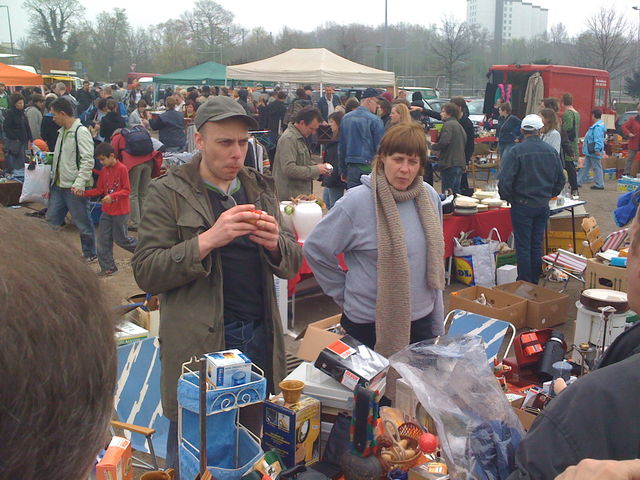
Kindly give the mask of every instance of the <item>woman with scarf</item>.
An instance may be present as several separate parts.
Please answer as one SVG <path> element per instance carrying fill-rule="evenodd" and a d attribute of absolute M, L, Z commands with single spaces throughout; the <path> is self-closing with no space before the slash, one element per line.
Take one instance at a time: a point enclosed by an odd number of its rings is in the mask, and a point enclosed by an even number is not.
<path fill-rule="evenodd" d="M 304 254 L 320 286 L 343 309 L 341 324 L 348 334 L 387 357 L 410 344 L 443 334 L 443 291 L 445 287 L 444 250 L 441 203 L 437 192 L 423 180 L 422 172 L 427 153 L 424 130 L 418 123 L 394 125 L 383 137 L 373 164 L 373 173 L 362 177 L 362 185 L 349 190 L 315 228 L 304 244 Z M 336 257 L 343 252 L 348 272 L 343 271 Z"/>

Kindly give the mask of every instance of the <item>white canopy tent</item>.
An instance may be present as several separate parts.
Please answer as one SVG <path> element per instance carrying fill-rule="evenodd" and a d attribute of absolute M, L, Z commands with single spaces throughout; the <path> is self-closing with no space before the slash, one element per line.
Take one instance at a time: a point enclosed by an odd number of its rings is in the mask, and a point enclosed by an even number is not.
<path fill-rule="evenodd" d="M 356 63 L 346 59 L 324 48 L 314 49 L 293 49 L 278 55 L 259 61 L 227 67 L 227 78 L 241 80 L 252 80 L 282 82 L 327 84 L 357 86 L 391 86 L 395 84 L 395 74 Z"/>

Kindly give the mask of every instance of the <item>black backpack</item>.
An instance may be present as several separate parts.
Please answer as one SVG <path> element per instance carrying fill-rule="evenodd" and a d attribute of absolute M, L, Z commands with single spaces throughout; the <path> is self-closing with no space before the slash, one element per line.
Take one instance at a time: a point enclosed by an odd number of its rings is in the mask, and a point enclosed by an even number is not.
<path fill-rule="evenodd" d="M 125 141 L 125 151 L 134 156 L 143 156 L 152 153 L 154 149 L 150 133 L 141 125 L 137 125 L 130 128 L 126 128 L 121 130 L 123 136 Z"/>

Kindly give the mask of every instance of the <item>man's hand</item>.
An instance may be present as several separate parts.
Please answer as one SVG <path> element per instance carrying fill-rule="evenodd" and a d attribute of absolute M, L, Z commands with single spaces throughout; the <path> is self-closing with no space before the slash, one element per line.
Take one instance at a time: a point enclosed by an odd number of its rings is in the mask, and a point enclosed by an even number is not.
<path fill-rule="evenodd" d="M 327 168 L 325 163 L 321 163 L 316 165 L 319 171 L 320 176 L 321 175 L 328 174 L 329 172 L 329 170 Z"/>
<path fill-rule="evenodd" d="M 253 212 L 255 206 L 251 204 L 241 204 L 233 207 L 222 213 L 211 228 L 198 236 L 200 256 L 200 260 L 204 259 L 213 249 L 224 247 L 236 238 L 245 235 L 255 233 L 258 229 L 256 224 L 262 215 Z"/>
<path fill-rule="evenodd" d="M 78 188 L 71 187 L 70 191 L 71 191 L 72 194 L 79 197 L 83 197 L 84 195 L 84 190 L 76 189 Z"/>
<path fill-rule="evenodd" d="M 280 254 L 278 245 L 280 229 L 278 224 L 275 218 L 267 213 L 264 213 L 260 215 L 256 225 L 258 229 L 250 235 L 249 239 L 266 249 L 271 255 L 273 259 L 279 259 L 279 254 Z"/>
<path fill-rule="evenodd" d="M 113 200 L 111 196 L 109 195 L 105 195 L 107 196 L 103 197 L 102 202 L 105 203 L 109 204 L 113 202 Z"/>
<path fill-rule="evenodd" d="M 557 476 L 555 480 L 600 480 L 604 479 L 611 480 L 640 480 L 640 460 L 626 460 L 622 461 L 606 460 L 583 459 L 575 466 L 568 467 L 561 475 Z"/>

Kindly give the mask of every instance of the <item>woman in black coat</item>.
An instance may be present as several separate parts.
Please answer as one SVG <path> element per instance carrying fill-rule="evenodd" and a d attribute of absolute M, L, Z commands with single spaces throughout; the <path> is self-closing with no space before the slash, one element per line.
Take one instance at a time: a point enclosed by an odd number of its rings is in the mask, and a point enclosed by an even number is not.
<path fill-rule="evenodd" d="M 7 173 L 23 169 L 26 162 L 26 151 L 31 141 L 33 140 L 27 117 L 24 112 L 25 104 L 25 99 L 20 93 L 14 93 L 10 97 L 11 108 L 5 113 L 3 127 L 6 138 L 4 147 L 6 156 L 5 169 Z"/>

